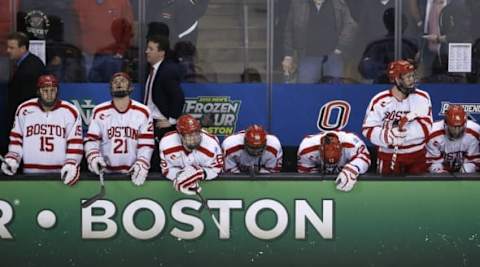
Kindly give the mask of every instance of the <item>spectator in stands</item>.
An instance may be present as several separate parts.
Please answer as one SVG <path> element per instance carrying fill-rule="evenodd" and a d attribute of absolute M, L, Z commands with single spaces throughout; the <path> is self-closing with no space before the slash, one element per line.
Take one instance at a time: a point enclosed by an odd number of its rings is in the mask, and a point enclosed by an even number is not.
<path fill-rule="evenodd" d="M 343 63 L 342 52 L 351 44 L 356 26 L 355 22 L 351 16 L 350 11 L 344 0 L 301 0 L 299 1 L 291 1 L 285 32 L 284 47 L 285 45 L 285 54 L 282 64 L 284 73 L 293 73 L 295 62 L 298 61 L 298 82 L 303 83 L 316 83 L 320 81 L 323 75 L 327 75 L 335 77 L 343 77 Z"/>
<path fill-rule="evenodd" d="M 338 174 L 336 181 L 337 189 L 341 191 L 349 191 L 353 189 L 359 175 L 365 173 L 368 169 L 371 163 L 369 151 L 362 140 L 354 134 L 341 131 L 323 132 L 318 134 L 306 136 L 302 141 L 299 147 L 297 155 L 298 160 L 297 165 L 298 172 L 303 173 Z"/>
<path fill-rule="evenodd" d="M 111 35 L 113 36 L 114 42 L 98 50 L 95 54 L 92 67 L 89 74 L 89 81 L 94 82 L 105 82 L 109 81 L 113 74 L 124 70 L 127 61 L 132 61 L 132 58 L 128 59 L 126 56 L 127 51 L 131 46 L 131 41 L 133 37 L 133 30 L 131 22 L 124 18 L 115 18 L 111 25 Z"/>
<path fill-rule="evenodd" d="M 180 41 L 175 44 L 174 51 L 175 57 L 178 61 L 181 68 L 182 74 L 182 81 L 190 83 L 203 83 L 210 81 L 204 73 L 202 67 L 198 63 L 197 50 L 195 46 L 192 42 L 188 41 Z"/>
<path fill-rule="evenodd" d="M 79 29 L 80 47 L 84 53 L 86 69 L 86 73 L 89 73 L 92 67 L 95 54 L 100 50 L 112 44 L 116 43 L 115 36 L 112 35 L 112 25 L 115 25 L 114 20 L 122 19 L 132 25 L 133 21 L 133 11 L 129 0 L 106 0 L 102 1 L 90 0 L 72 0 L 74 9 L 78 15 L 79 21 Z M 122 45 L 127 45 L 125 42 L 126 38 L 121 40 Z M 121 29 L 125 24 L 120 23 Z M 122 38 L 129 35 L 127 34 L 123 34 Z"/>
<path fill-rule="evenodd" d="M 374 83 L 388 83 L 389 81 L 385 70 L 387 69 L 388 64 L 395 59 L 395 8 L 390 8 L 385 10 L 383 17 L 383 23 L 388 32 L 384 38 L 374 41 L 368 45 L 363 54 L 359 66 L 359 71 L 363 78 L 373 80 Z M 402 58 L 414 60 L 417 56 L 418 48 L 415 44 L 407 39 L 403 38 L 402 41 Z M 408 27 L 406 15 L 402 17 L 402 29 L 403 31 Z"/>

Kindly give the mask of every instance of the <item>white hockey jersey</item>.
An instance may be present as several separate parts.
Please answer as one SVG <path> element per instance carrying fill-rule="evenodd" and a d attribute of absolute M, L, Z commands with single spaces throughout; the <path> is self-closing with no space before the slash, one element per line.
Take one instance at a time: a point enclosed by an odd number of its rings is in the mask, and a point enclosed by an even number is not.
<path fill-rule="evenodd" d="M 5 158 L 13 158 L 19 161 L 23 158 L 24 168 L 24 173 L 38 173 L 59 172 L 66 162 L 70 162 L 79 165 L 83 154 L 82 125 L 79 113 L 75 106 L 65 101 L 59 100 L 55 105 L 51 111 L 44 111 L 38 102 L 38 97 L 24 102 L 17 108 L 14 125 L 10 133 L 10 138 L 9 151 Z"/>
<path fill-rule="evenodd" d="M 123 112 L 118 111 L 114 106 L 112 101 L 105 102 L 98 105 L 93 109 L 92 117 L 85 141 L 86 157 L 88 161 L 93 157 L 99 154 L 103 156 L 107 165 L 106 172 L 117 172 L 126 173 L 135 161 L 139 160 L 149 166 L 154 147 L 153 121 L 149 109 L 144 105 L 131 99 L 128 109 Z"/>
<path fill-rule="evenodd" d="M 334 131 L 342 145 L 342 151 L 340 159 L 337 164 L 324 164 L 320 156 L 320 142 L 322 137 L 329 132 L 323 132 L 318 134 L 306 136 L 302 141 L 297 152 L 297 171 L 301 173 L 312 173 L 335 174 L 339 173 L 346 164 L 350 164 L 356 167 L 359 174 L 365 173 L 368 169 L 371 163 L 370 154 L 363 141 L 353 133 L 349 133 L 342 131 Z"/>
<path fill-rule="evenodd" d="M 379 93 L 372 99 L 366 111 L 364 122 L 362 128 L 362 132 L 365 137 L 378 147 L 378 152 L 391 154 L 394 150 L 394 146 L 389 146 L 386 142 L 386 137 L 382 133 L 382 129 L 387 127 L 391 128 L 397 124 L 402 117 L 410 113 L 408 116 L 414 118 L 406 124 L 405 128 L 407 135 L 403 145 L 398 147 L 398 154 L 403 154 L 417 152 L 424 149 L 427 136 L 428 138 L 432 123 L 432 114 L 430 97 L 428 93 L 419 89 L 417 89 L 404 100 L 399 100 L 393 96 L 390 90 L 386 90 Z"/>
<path fill-rule="evenodd" d="M 222 144 L 222 147 L 225 154 L 225 164 L 224 168 L 225 172 L 235 173 L 248 172 L 252 165 L 258 173 L 276 173 L 280 171 L 282 166 L 283 151 L 280 142 L 276 136 L 268 134 L 266 140 L 266 146 L 262 155 L 258 157 L 251 156 L 244 150 L 244 141 L 245 131 L 240 132 L 230 136 L 225 139 Z"/>
<path fill-rule="evenodd" d="M 205 180 L 215 179 L 221 172 L 224 164 L 223 155 L 219 142 L 216 136 L 214 136 L 202 130 L 201 134 L 202 138 L 199 147 L 188 153 L 184 148 L 181 141 L 181 137 L 177 132 L 173 131 L 166 134 L 161 140 L 159 145 L 161 162 L 160 163 L 162 174 L 170 180 L 174 180 L 176 177 L 178 172 L 182 170 L 187 166 L 192 166 L 204 168 L 206 175 Z"/>
<path fill-rule="evenodd" d="M 466 172 L 474 172 L 480 165 L 479 139 L 480 126 L 475 122 L 468 120 L 466 126 L 464 134 L 462 137 L 455 140 L 450 140 L 445 133 L 445 125 L 444 120 L 434 122 L 427 144 L 427 161 L 430 165 L 429 170 L 432 172 L 439 172 L 437 170 L 443 170 L 451 172 L 458 172 L 463 167 Z"/>

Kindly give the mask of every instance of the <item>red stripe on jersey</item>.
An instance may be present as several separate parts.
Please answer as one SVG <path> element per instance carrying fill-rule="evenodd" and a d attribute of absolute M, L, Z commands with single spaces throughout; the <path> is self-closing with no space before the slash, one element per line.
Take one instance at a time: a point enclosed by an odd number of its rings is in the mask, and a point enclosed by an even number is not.
<path fill-rule="evenodd" d="M 434 138 L 438 136 L 440 136 L 445 135 L 445 131 L 443 130 L 438 130 L 436 131 L 435 131 L 431 133 L 430 134 L 428 137 L 427 141 L 429 141 Z"/>
<path fill-rule="evenodd" d="M 226 150 L 225 155 L 227 156 L 237 151 L 244 149 L 244 145 L 237 145 L 235 146 L 230 148 Z"/>
<path fill-rule="evenodd" d="M 469 128 L 466 128 L 465 131 L 467 133 L 473 135 L 476 139 L 480 139 L 480 134 Z"/>
<path fill-rule="evenodd" d="M 432 122 L 431 118 L 427 117 L 418 117 L 420 118 L 416 118 L 422 121 L 425 121 L 426 123 L 431 125 L 432 123 Z"/>
<path fill-rule="evenodd" d="M 398 149 L 406 149 L 411 148 L 417 146 L 419 146 L 425 144 L 425 141 L 422 142 L 417 144 L 408 145 L 404 146 L 398 146 Z M 393 149 L 394 149 L 394 146 L 390 146 L 392 145 L 388 146 L 388 148 Z"/>
<path fill-rule="evenodd" d="M 100 140 L 101 138 L 101 136 L 89 133 L 87 133 L 87 137 L 92 139 L 95 140 Z"/>
<path fill-rule="evenodd" d="M 20 111 L 24 108 L 30 106 L 35 106 L 39 108 L 40 108 L 40 105 L 35 101 L 36 102 L 31 102 L 25 103 L 18 108 L 16 113 L 15 116 L 18 116 Z"/>
<path fill-rule="evenodd" d="M 268 151 L 274 155 L 276 157 L 278 152 L 277 149 L 274 148 L 270 146 L 267 146 L 266 149 Z"/>
<path fill-rule="evenodd" d="M 418 121 L 422 128 L 424 135 L 426 139 L 428 138 L 429 134 L 428 126 L 425 124 L 427 123 L 422 120 L 420 118 Z M 431 124 L 430 125 L 431 127 Z"/>
<path fill-rule="evenodd" d="M 471 156 L 465 155 L 464 157 L 467 159 L 471 160 L 476 159 L 480 159 L 480 155 L 475 155 Z"/>
<path fill-rule="evenodd" d="M 68 154 L 78 154 L 82 155 L 83 154 L 83 150 L 81 149 L 67 149 L 66 152 Z"/>
<path fill-rule="evenodd" d="M 10 134 L 11 137 L 22 138 L 23 136 L 21 134 L 11 131 Z"/>
<path fill-rule="evenodd" d="M 78 116 L 78 112 L 75 109 L 68 105 L 63 103 L 62 103 L 56 108 L 64 108 L 71 112 L 75 120 L 76 120 Z"/>
<path fill-rule="evenodd" d="M 97 114 L 102 111 L 107 110 L 113 108 L 113 106 L 111 102 L 110 104 L 100 108 L 96 109 L 93 115 L 93 119 L 95 119 Z"/>
<path fill-rule="evenodd" d="M 370 110 L 373 111 L 374 106 L 382 99 L 386 97 L 392 96 L 391 91 L 390 93 L 390 89 L 389 91 L 379 96 L 375 99 L 373 100 L 372 105 Z"/>
<path fill-rule="evenodd" d="M 309 173 L 311 172 L 313 168 L 306 167 L 299 165 L 297 167 L 297 171 L 301 173 Z"/>
<path fill-rule="evenodd" d="M 343 148 L 354 148 L 355 146 L 354 144 L 345 142 L 342 142 L 341 145 Z"/>
<path fill-rule="evenodd" d="M 182 151 L 186 152 L 185 151 L 183 147 L 184 146 L 177 146 L 163 150 L 164 155 L 166 155 L 177 152 Z"/>
<path fill-rule="evenodd" d="M 300 151 L 299 155 L 304 155 L 314 151 L 318 151 L 320 148 L 320 146 L 318 145 L 313 145 L 315 146 L 311 146 L 306 148 L 301 151 Z"/>
<path fill-rule="evenodd" d="M 162 139 L 170 135 L 177 133 L 176 131 L 170 131 L 166 133 L 162 138 Z"/>
<path fill-rule="evenodd" d="M 438 160 L 444 158 L 442 157 L 444 156 L 440 155 L 436 157 L 426 157 L 426 160 Z"/>
<path fill-rule="evenodd" d="M 139 134 L 138 136 L 139 140 L 140 138 L 145 139 L 152 139 L 154 138 L 154 134 Z"/>
<path fill-rule="evenodd" d="M 60 169 L 64 166 L 63 165 L 59 165 L 41 164 L 24 164 L 24 168 L 31 169 L 36 169 L 49 170 Z"/>
<path fill-rule="evenodd" d="M 204 154 L 209 157 L 213 157 L 214 155 L 214 153 L 205 148 L 201 146 L 200 145 L 197 149 L 198 151 L 203 153 Z"/>
<path fill-rule="evenodd" d="M 149 147 L 153 149 L 155 148 L 155 145 L 151 144 L 140 144 L 136 146 L 138 147 L 136 148 Z"/>
<path fill-rule="evenodd" d="M 108 170 L 117 171 L 127 170 L 127 172 L 130 168 L 130 166 L 125 165 L 109 166 L 107 165 L 106 167 Z"/>
<path fill-rule="evenodd" d="M 98 155 L 100 153 L 96 150 L 92 151 L 86 155 L 86 157 L 87 159 L 92 156 L 94 155 Z"/>
<path fill-rule="evenodd" d="M 81 144 L 83 143 L 82 139 L 77 139 L 78 138 L 74 139 L 71 139 L 67 141 L 67 144 Z"/>
<path fill-rule="evenodd" d="M 147 119 L 149 118 L 149 114 L 148 110 L 147 110 L 144 108 L 137 106 L 133 105 L 132 104 L 131 109 L 136 110 L 137 110 L 143 113 Z"/>
<path fill-rule="evenodd" d="M 414 93 L 423 97 L 428 100 L 430 99 L 426 93 L 422 92 L 417 89 L 417 90 L 414 91 Z"/>
<path fill-rule="evenodd" d="M 20 141 L 14 140 L 16 141 L 12 141 L 11 140 L 10 145 L 15 145 L 22 146 L 23 143 Z"/>
<path fill-rule="evenodd" d="M 365 135 L 368 140 L 371 140 L 371 137 L 374 127 L 365 127 L 361 130 L 364 131 L 366 130 L 367 131 Z"/>

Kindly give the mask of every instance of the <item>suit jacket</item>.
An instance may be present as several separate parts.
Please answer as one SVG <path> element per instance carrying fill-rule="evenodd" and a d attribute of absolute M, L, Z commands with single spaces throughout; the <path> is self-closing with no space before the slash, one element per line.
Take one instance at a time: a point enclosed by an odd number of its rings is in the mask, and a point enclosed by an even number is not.
<path fill-rule="evenodd" d="M 185 97 L 180 85 L 181 77 L 180 65 L 174 61 L 166 58 L 160 65 L 156 73 L 152 88 L 152 100 L 162 114 L 168 119 L 172 118 L 177 119 L 182 114 L 183 106 L 185 102 Z"/>
<path fill-rule="evenodd" d="M 43 63 L 36 55 L 29 53 L 17 68 L 13 76 L 9 81 L 8 86 L 8 91 L 7 114 L 9 122 L 12 122 L 18 105 L 27 100 L 33 98 L 37 96 L 37 83 L 38 77 L 45 73 L 45 67 Z M 12 127 L 11 123 L 7 127 Z"/>

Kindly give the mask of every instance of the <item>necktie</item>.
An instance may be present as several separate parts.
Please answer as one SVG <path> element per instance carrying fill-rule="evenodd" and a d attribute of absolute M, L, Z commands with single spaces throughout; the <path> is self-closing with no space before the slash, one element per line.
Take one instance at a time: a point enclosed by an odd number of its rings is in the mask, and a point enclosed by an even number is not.
<path fill-rule="evenodd" d="M 148 102 L 150 95 L 151 86 L 153 82 L 154 76 L 153 78 L 154 68 L 152 67 L 151 66 L 150 71 L 147 80 L 146 91 L 145 89 L 144 104 L 147 105 L 148 105 Z"/>

